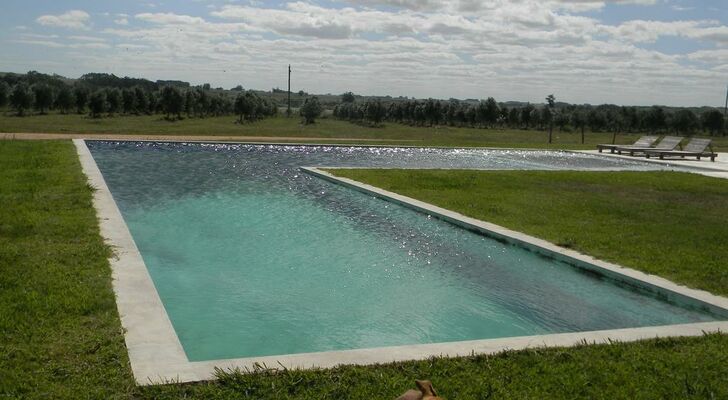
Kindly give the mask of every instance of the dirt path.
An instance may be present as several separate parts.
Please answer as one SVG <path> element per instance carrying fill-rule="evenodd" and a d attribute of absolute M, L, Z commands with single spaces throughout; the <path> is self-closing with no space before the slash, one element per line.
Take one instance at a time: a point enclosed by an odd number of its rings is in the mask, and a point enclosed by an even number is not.
<path fill-rule="evenodd" d="M 38 140 L 85 139 L 124 140 L 148 140 L 171 141 L 226 141 L 249 142 L 320 142 L 324 143 L 329 142 L 406 142 L 415 140 L 351 138 L 296 137 L 260 136 L 228 136 L 224 135 L 220 136 L 208 135 L 161 135 L 131 134 L 127 135 L 121 134 L 77 134 L 55 133 L 0 133 L 0 140 Z"/>

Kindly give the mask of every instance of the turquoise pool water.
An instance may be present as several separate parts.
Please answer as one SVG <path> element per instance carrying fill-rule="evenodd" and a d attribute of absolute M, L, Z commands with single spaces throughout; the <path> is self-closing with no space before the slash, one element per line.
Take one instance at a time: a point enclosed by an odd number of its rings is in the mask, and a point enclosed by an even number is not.
<path fill-rule="evenodd" d="M 335 147 L 87 142 L 130 229 L 190 361 L 440 342 L 709 321 L 715 316 L 658 299 L 512 245 L 504 244 L 414 211 L 299 172 L 299 165 L 543 169 L 655 169 L 652 165 L 567 153 L 508 151 L 339 148 Z"/>

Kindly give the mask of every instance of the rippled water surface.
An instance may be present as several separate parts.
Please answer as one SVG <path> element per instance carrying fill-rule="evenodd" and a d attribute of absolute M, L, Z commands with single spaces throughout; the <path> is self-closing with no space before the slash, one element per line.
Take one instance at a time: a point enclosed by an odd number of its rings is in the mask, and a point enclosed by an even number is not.
<path fill-rule="evenodd" d="M 682 323 L 714 320 L 710 315 L 658 300 L 514 246 L 503 244 L 411 210 L 301 173 L 298 166 L 353 166 L 429 168 L 652 170 L 664 167 L 643 163 L 567 152 L 248 145 L 88 142 L 90 149 L 132 233 L 190 361 L 439 342 Z"/>

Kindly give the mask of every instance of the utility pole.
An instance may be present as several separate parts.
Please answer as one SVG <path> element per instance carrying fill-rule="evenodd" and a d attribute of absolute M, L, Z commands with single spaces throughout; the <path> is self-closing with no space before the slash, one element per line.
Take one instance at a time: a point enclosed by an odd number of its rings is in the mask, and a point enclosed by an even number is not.
<path fill-rule="evenodd" d="M 728 86 L 727 88 L 726 97 L 726 101 L 724 111 L 724 117 L 728 118 Z"/>
<path fill-rule="evenodd" d="M 288 97 L 287 116 L 290 117 L 291 115 L 291 67 L 289 63 L 288 70 Z"/>

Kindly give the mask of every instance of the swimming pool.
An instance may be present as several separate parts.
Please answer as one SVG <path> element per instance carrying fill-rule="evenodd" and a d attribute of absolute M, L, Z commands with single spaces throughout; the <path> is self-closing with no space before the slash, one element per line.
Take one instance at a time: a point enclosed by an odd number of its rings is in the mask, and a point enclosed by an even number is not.
<path fill-rule="evenodd" d="M 137 245 L 189 361 L 198 361 L 366 348 L 713 321 L 718 318 L 704 310 L 660 300 L 654 296 L 513 245 L 503 243 L 403 207 L 299 172 L 302 165 L 438 168 L 645 170 L 665 168 L 645 163 L 560 152 L 206 144 L 88 141 L 89 146 Z"/>

